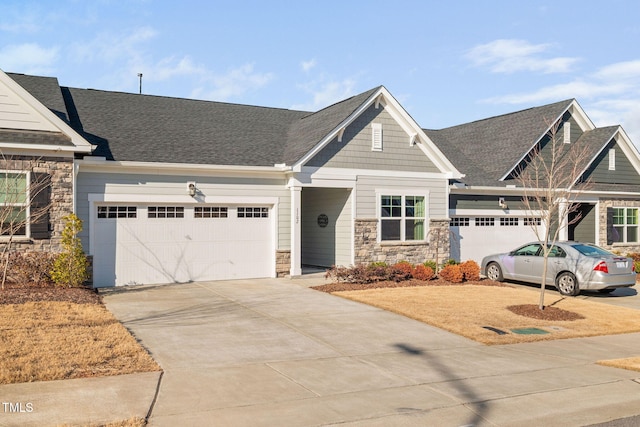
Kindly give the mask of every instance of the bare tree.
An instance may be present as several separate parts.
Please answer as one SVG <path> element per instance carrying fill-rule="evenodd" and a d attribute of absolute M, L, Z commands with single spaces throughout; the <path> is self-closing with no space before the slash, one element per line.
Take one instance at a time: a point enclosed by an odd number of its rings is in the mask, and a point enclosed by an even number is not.
<path fill-rule="evenodd" d="M 561 121 L 553 122 L 546 121 L 549 129 L 545 137 L 532 151 L 518 169 L 516 179 L 524 190 L 523 201 L 524 209 L 530 217 L 528 222 L 542 246 L 544 260 L 540 292 L 539 309 L 544 310 L 544 294 L 548 269 L 548 259 L 555 243 L 559 240 L 560 231 L 581 220 L 580 204 L 576 202 L 581 192 L 589 187 L 589 180 L 582 180 L 585 169 L 590 159 L 589 146 L 561 140 L 557 137 Z M 566 121 L 565 126 L 571 125 Z M 539 223 L 536 218 L 542 219 Z"/>
<path fill-rule="evenodd" d="M 46 173 L 38 170 L 39 158 L 17 157 L 6 156 L 0 152 L 0 236 L 2 236 L 0 254 L 0 258 L 3 264 L 0 271 L 1 279 L 1 288 L 4 289 L 11 261 L 11 255 L 13 244 L 17 236 L 27 236 L 29 230 L 32 236 L 37 235 L 48 234 L 48 213 L 51 207 L 50 188 L 50 176 Z"/>

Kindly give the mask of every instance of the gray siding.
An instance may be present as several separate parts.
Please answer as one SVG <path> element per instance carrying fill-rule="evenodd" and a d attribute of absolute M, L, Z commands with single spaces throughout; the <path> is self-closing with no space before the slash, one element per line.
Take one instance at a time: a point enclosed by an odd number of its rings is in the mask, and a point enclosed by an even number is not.
<path fill-rule="evenodd" d="M 372 106 L 346 128 L 341 143 L 334 139 L 324 149 L 308 162 L 305 166 L 385 170 L 393 170 L 423 172 L 440 172 L 433 163 L 416 145 L 410 147 L 408 135 L 382 107 L 376 108 Z M 383 151 L 372 151 L 372 136 L 371 123 L 382 123 Z"/>
<path fill-rule="evenodd" d="M 587 172 L 586 177 L 594 183 L 615 184 L 623 184 L 640 185 L 640 177 L 635 169 L 615 140 L 613 140 L 605 148 L 595 160 L 591 169 Z M 609 151 L 611 148 L 615 149 L 615 170 L 609 170 Z"/>
<path fill-rule="evenodd" d="M 176 175 L 132 174 L 98 173 L 80 172 L 77 178 L 77 188 L 76 211 L 78 216 L 83 220 L 85 225 L 80 237 L 86 250 L 89 248 L 89 194 L 131 194 L 150 195 L 182 196 L 186 195 L 186 182 L 196 180 L 198 191 L 205 196 L 277 197 L 279 201 L 278 208 L 278 234 L 276 244 L 276 249 L 286 250 L 290 249 L 290 216 L 291 212 L 290 191 L 285 188 L 285 179 L 209 177 L 203 177 Z"/>
<path fill-rule="evenodd" d="M 587 243 L 595 243 L 596 235 L 596 220 L 597 210 L 594 205 L 584 203 L 579 208 L 579 213 L 581 216 L 579 220 L 573 224 L 569 225 L 568 239 Z M 572 217 L 575 217 L 573 213 Z"/>
<path fill-rule="evenodd" d="M 347 266 L 351 264 L 352 231 L 351 210 L 351 189 L 304 188 L 302 192 L 302 264 L 328 267 L 335 265 Z M 325 228 L 318 225 L 318 217 L 321 213 L 328 217 L 328 223 Z"/>
<path fill-rule="evenodd" d="M 356 188 L 357 193 L 355 218 L 377 218 L 376 208 L 377 204 L 376 195 L 376 190 L 382 189 L 395 190 L 400 194 L 404 193 L 407 194 L 411 192 L 411 189 L 417 189 L 429 193 L 429 198 L 427 202 L 428 218 L 445 218 L 448 216 L 447 207 L 447 184 L 445 179 L 413 179 L 385 177 L 359 176 Z"/>

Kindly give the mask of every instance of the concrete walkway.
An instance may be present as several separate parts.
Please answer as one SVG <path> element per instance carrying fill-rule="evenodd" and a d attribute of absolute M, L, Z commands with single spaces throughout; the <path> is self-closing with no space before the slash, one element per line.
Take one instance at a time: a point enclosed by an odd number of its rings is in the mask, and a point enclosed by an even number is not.
<path fill-rule="evenodd" d="M 640 333 L 502 346 L 485 346 L 407 318 L 306 288 L 320 279 L 310 279 L 266 279 L 246 281 L 211 282 L 124 289 L 104 295 L 107 307 L 141 340 L 164 370 L 150 420 L 150 426 L 307 426 L 330 425 L 367 426 L 413 425 L 448 426 L 581 426 L 640 415 L 640 373 L 595 365 L 596 360 L 640 355 Z M 91 381 L 70 388 L 80 397 L 83 390 L 95 398 L 110 400 L 111 420 L 129 418 L 121 416 L 138 404 L 137 415 L 144 417 L 152 403 L 158 378 L 147 374 L 111 378 L 123 380 L 119 393 Z M 35 410 L 28 414 L 1 414 L 0 425 L 23 425 L 43 407 L 34 393 L 44 385 L 53 388 L 66 381 L 0 387 L 0 398 L 10 401 L 32 399 Z M 53 425 L 100 420 L 96 414 L 71 420 L 71 414 L 94 410 L 88 399 L 81 403 L 65 402 L 46 418 Z M 17 391 L 7 387 L 25 387 Z"/>

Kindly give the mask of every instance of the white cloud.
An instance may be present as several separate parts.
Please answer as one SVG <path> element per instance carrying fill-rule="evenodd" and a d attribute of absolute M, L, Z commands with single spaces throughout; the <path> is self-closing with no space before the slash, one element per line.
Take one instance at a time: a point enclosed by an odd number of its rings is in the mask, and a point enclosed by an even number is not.
<path fill-rule="evenodd" d="M 308 72 L 317 65 L 317 61 L 314 59 L 312 59 L 308 61 L 302 61 L 301 64 L 301 68 L 302 68 L 304 72 Z"/>
<path fill-rule="evenodd" d="M 0 63 L 4 71 L 11 71 L 29 74 L 44 74 L 50 72 L 54 69 L 54 65 L 59 56 L 59 47 L 54 47 L 46 48 L 34 43 L 26 43 L 17 45 L 9 45 L 5 46 L 0 49 Z"/>
<path fill-rule="evenodd" d="M 318 82 L 312 82 L 301 86 L 302 89 L 312 95 L 312 101 L 308 103 L 292 105 L 292 109 L 308 111 L 315 111 L 343 100 L 353 95 L 356 87 L 356 80 L 347 78 L 340 81 L 324 81 L 324 79 Z"/>
<path fill-rule="evenodd" d="M 263 87 L 273 80 L 274 76 L 272 73 L 261 73 L 254 71 L 254 64 L 245 64 L 237 68 L 229 70 L 225 75 L 211 75 L 203 78 L 204 87 L 198 88 L 191 92 L 191 97 L 208 99 L 218 101 L 227 101 L 240 96 L 246 93 Z M 214 88 L 207 88 L 210 86 Z"/>
<path fill-rule="evenodd" d="M 77 43 L 71 46 L 70 53 L 73 59 L 79 62 L 96 61 L 110 63 L 114 63 L 124 60 L 129 60 L 143 56 L 144 51 L 140 45 L 153 39 L 158 34 L 152 27 L 141 27 L 123 35 L 107 33 L 102 33 L 92 40 L 87 42 Z"/>
<path fill-rule="evenodd" d="M 569 72 L 574 64 L 578 61 L 578 58 L 564 57 L 545 58 L 541 56 L 553 46 L 549 44 L 532 44 L 524 40 L 508 39 L 499 39 L 486 44 L 475 46 L 465 56 L 476 67 L 487 67 L 494 73 L 508 74 L 522 71 L 541 72 L 547 74 Z"/>

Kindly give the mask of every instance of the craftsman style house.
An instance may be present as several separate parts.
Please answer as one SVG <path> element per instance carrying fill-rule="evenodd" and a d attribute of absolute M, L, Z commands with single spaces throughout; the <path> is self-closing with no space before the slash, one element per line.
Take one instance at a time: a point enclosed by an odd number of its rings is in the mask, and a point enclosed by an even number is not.
<path fill-rule="evenodd" d="M 598 185 L 580 198 L 584 211 L 582 221 L 569 229 L 567 236 L 631 251 L 638 248 L 637 218 L 640 207 L 640 157 L 621 127 L 596 129 L 576 102 L 571 100 L 438 131 L 423 130 L 382 85 L 316 112 L 309 112 L 155 96 L 62 87 L 55 78 L 0 73 L 0 142 L 4 175 L 24 176 L 24 204 L 37 202 L 29 193 L 29 181 L 38 174 L 48 175 L 48 215 L 29 222 L 15 239 L 20 250 L 57 250 L 63 215 L 74 211 L 85 223 L 81 238 L 86 252 L 93 258 L 93 285 L 100 286 L 300 275 L 304 266 L 352 265 L 365 262 L 406 260 L 415 263 L 452 256 L 476 259 L 490 249 L 508 249 L 528 235 L 518 203 L 522 195 L 510 179 L 514 167 L 547 133 L 544 117 L 563 121 L 570 143 L 592 144 L 594 156 L 586 172 Z M 607 233 L 607 220 L 618 236 L 615 243 Z"/>

